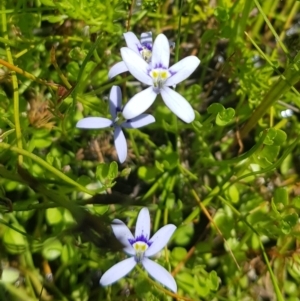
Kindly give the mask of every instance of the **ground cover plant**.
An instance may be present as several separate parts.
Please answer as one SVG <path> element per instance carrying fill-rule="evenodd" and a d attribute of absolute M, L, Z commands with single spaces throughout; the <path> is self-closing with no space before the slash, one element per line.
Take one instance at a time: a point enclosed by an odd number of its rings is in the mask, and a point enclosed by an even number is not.
<path fill-rule="evenodd" d="M 80 0 L 1 0 L 0 68 L 0 300 L 18 301 L 55 300 L 63 301 L 126 300 L 281 300 L 295 301 L 300 299 L 299 189 L 300 155 L 299 149 L 300 113 L 299 83 L 300 79 L 299 1 L 225 0 Z"/>

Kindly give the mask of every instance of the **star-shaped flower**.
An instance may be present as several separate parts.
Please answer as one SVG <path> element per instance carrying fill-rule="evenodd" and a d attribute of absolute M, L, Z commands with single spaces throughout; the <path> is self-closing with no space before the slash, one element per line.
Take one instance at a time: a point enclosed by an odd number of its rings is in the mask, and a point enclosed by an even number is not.
<path fill-rule="evenodd" d="M 189 56 L 183 59 L 171 67 L 169 67 L 170 51 L 169 42 L 164 34 L 159 34 L 155 40 L 153 45 L 151 62 L 147 63 L 141 56 L 131 49 L 127 47 L 121 48 L 121 56 L 130 73 L 137 79 L 150 87 L 135 95 L 125 106 L 123 110 L 123 114 L 125 118 L 133 118 L 144 112 L 149 108 L 156 98 L 157 94 L 161 94 L 163 100 L 170 110 L 185 122 L 189 123 L 193 121 L 195 117 L 194 111 L 186 99 L 169 87 L 174 86 L 184 80 L 193 73 L 201 61 L 195 56 Z"/>
<path fill-rule="evenodd" d="M 125 120 L 124 118 L 118 116 L 118 113 L 122 113 L 121 103 L 122 101 L 122 96 L 121 89 L 117 86 L 113 86 L 110 92 L 109 101 L 109 109 L 112 119 L 105 118 L 101 117 L 87 117 L 82 119 L 77 122 L 76 127 L 82 129 L 100 129 L 110 127 L 114 127 L 114 142 L 120 163 L 122 163 L 126 160 L 127 154 L 127 143 L 122 128 L 126 128 L 128 129 L 135 128 L 139 128 L 149 124 L 155 122 L 155 120 L 153 116 L 149 114 L 142 114 L 134 118 Z"/>
<path fill-rule="evenodd" d="M 133 256 L 118 263 L 105 272 L 100 280 L 100 285 L 105 286 L 112 284 L 128 274 L 137 264 L 141 264 L 145 269 L 149 275 L 172 291 L 177 293 L 177 285 L 171 274 L 164 268 L 147 257 L 153 256 L 163 249 L 165 245 L 166 245 L 176 229 L 176 225 L 168 224 L 163 227 L 150 238 L 150 216 L 147 208 L 143 208 L 138 215 L 135 232 L 135 236 L 133 236 L 129 229 L 121 220 L 117 219 L 113 220 L 112 227 L 114 233 L 116 237 L 124 246 L 124 252 L 132 256 Z"/>
<path fill-rule="evenodd" d="M 128 32 L 123 34 L 126 42 L 127 47 L 134 51 L 135 53 L 141 57 L 148 63 L 151 61 L 152 51 L 152 32 L 149 32 L 143 33 L 142 32 L 140 42 L 134 33 L 132 32 Z M 110 70 L 108 76 L 110 79 L 121 73 L 128 71 L 128 69 L 124 61 L 123 61 L 116 63 Z"/>

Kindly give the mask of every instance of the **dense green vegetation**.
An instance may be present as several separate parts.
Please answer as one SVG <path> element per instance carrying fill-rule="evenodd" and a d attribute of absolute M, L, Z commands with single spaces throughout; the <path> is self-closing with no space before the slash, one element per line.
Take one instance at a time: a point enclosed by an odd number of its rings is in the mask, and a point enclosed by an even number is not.
<path fill-rule="evenodd" d="M 300 2 L 293 0 L 131 0 L 0 0 L 0 17 L 0 257 L 1 263 L 0 300 L 16 301 L 173 300 L 213 300 L 217 301 L 279 300 L 300 301 L 300 225 L 299 220 L 300 198 L 299 182 L 300 164 L 300 95 L 299 91 L 300 73 Z M 87 116 L 110 118 L 108 99 L 112 85 L 121 86 L 124 104 L 147 87 L 128 72 L 109 79 L 108 72 L 121 58 L 120 49 L 126 46 L 123 34 L 131 31 L 138 37 L 150 30 L 155 38 L 162 33 L 169 39 L 171 52 L 170 66 L 189 56 L 198 57 L 202 62 L 189 77 L 173 88 L 193 106 L 196 119 L 186 124 L 170 111 L 160 95 L 146 113 L 154 115 L 155 122 L 142 128 L 124 129 L 128 150 L 125 162 L 121 164 L 118 159 L 111 128 L 84 130 L 76 127 L 77 122 Z M 172 292 L 147 275 L 140 265 L 111 286 L 103 287 L 98 283 L 104 272 L 127 257 L 111 229 L 112 219 L 121 219 L 134 232 L 137 216 L 143 206 L 150 211 L 152 235 L 165 225 L 172 224 L 178 227 L 168 244 L 153 260 L 163 266 L 174 276 L 179 291 Z"/>

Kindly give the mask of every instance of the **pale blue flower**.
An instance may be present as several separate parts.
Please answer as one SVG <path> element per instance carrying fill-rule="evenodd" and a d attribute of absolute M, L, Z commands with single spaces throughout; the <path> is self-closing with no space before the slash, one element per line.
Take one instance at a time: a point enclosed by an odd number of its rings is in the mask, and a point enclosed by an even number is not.
<path fill-rule="evenodd" d="M 118 112 L 122 114 L 122 106 L 121 108 L 122 96 L 121 89 L 117 86 L 113 86 L 110 92 L 109 101 L 109 110 L 112 118 L 111 119 L 100 117 L 87 117 L 82 119 L 77 122 L 76 127 L 82 129 L 101 129 L 109 127 L 113 127 L 114 131 L 114 142 L 120 163 L 122 163 L 126 160 L 127 154 L 127 143 L 122 128 L 126 128 L 128 129 L 135 128 L 139 128 L 149 124 L 155 122 L 155 120 L 153 116 L 149 114 L 142 114 L 136 117 L 122 121 L 118 116 Z"/>
<path fill-rule="evenodd" d="M 126 42 L 127 47 L 129 48 L 142 58 L 148 63 L 151 61 L 152 51 L 152 32 L 148 32 L 144 33 L 141 34 L 141 39 L 139 40 L 133 32 L 128 32 L 123 34 Z M 123 61 L 116 63 L 109 71 L 108 77 L 111 79 L 112 78 L 121 73 L 128 71 L 128 69 L 124 61 Z"/>
<path fill-rule="evenodd" d="M 196 56 L 189 56 L 183 59 L 171 67 L 169 67 L 170 51 L 170 46 L 165 34 L 159 34 L 155 40 L 153 45 L 151 61 L 150 63 L 146 62 L 137 52 L 128 47 L 123 47 L 121 50 L 121 54 L 123 61 L 131 74 L 137 79 L 150 87 L 132 97 L 123 109 L 123 114 L 125 118 L 134 118 L 147 110 L 152 104 L 160 92 L 163 100 L 169 109 L 182 120 L 188 123 L 192 122 L 194 120 L 195 116 L 193 109 L 186 99 L 169 87 L 174 86 L 184 80 L 191 75 L 201 62 Z M 121 68 L 119 71 L 122 72 Z"/>
<path fill-rule="evenodd" d="M 124 247 L 123 251 L 132 256 L 116 264 L 103 274 L 100 280 L 100 285 L 105 286 L 112 284 L 128 274 L 137 264 L 141 264 L 151 277 L 153 278 L 175 293 L 177 292 L 177 285 L 172 275 L 164 268 L 147 257 L 153 256 L 162 250 L 168 242 L 176 229 L 176 226 L 171 224 L 166 225 L 159 230 L 150 239 L 150 216 L 147 208 L 143 208 L 140 212 L 138 216 L 135 231 L 135 236 L 133 236 L 129 229 L 121 220 L 117 219 L 113 220 L 112 229 L 117 239 L 121 242 Z"/>

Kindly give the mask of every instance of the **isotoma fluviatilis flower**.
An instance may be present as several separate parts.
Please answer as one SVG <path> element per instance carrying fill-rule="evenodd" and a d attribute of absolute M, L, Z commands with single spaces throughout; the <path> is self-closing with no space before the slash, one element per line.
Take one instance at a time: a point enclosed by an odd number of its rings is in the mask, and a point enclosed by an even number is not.
<path fill-rule="evenodd" d="M 122 109 L 121 105 L 122 101 L 122 96 L 121 89 L 117 86 L 112 86 L 109 97 L 109 110 L 112 118 L 111 119 L 100 117 L 87 117 L 82 119 L 77 122 L 76 127 L 82 129 L 101 129 L 109 127 L 114 127 L 114 142 L 117 153 L 120 163 L 122 163 L 126 160 L 127 154 L 127 143 L 122 128 L 126 128 L 128 129 L 135 128 L 139 128 L 155 122 L 155 120 L 153 116 L 149 114 L 142 114 L 134 118 L 125 120 L 122 116 L 120 117 L 118 113 L 122 113 Z"/>
<path fill-rule="evenodd" d="M 123 34 L 126 42 L 127 47 L 134 51 L 135 53 L 141 57 L 148 63 L 151 61 L 152 51 L 152 32 L 148 32 L 144 33 L 141 34 L 141 39 L 139 40 L 133 32 L 128 32 Z M 128 69 L 124 61 L 121 61 L 112 66 L 109 72 L 108 76 L 110 79 L 121 73 L 128 71 Z"/>
<path fill-rule="evenodd" d="M 121 220 L 117 219 L 113 220 L 112 229 L 117 239 L 122 243 L 124 252 L 132 256 L 116 264 L 103 274 L 100 280 L 100 285 L 105 286 L 112 284 L 128 274 L 137 264 L 141 264 L 150 276 L 174 292 L 177 292 L 177 285 L 172 275 L 163 267 L 148 258 L 149 257 L 153 256 L 163 249 L 165 245 L 166 245 L 176 229 L 176 226 L 171 224 L 166 225 L 159 230 L 150 238 L 150 216 L 147 208 L 143 208 L 139 213 L 137 220 L 135 232 L 135 236 L 133 236 L 129 229 Z"/>
<path fill-rule="evenodd" d="M 170 46 L 165 34 L 159 34 L 154 42 L 152 52 L 151 62 L 147 63 L 143 58 L 130 48 L 126 47 L 121 48 L 121 56 L 129 71 L 135 78 L 150 87 L 140 92 L 130 99 L 123 109 L 123 114 L 125 118 L 133 118 L 144 112 L 149 108 L 156 98 L 157 94 L 161 94 L 163 100 L 169 109 L 182 120 L 188 123 L 192 122 L 195 118 L 195 114 L 191 106 L 184 97 L 169 87 L 174 86 L 184 80 L 192 74 L 201 61 L 195 56 L 189 56 L 183 59 L 169 68 L 170 50 Z"/>

